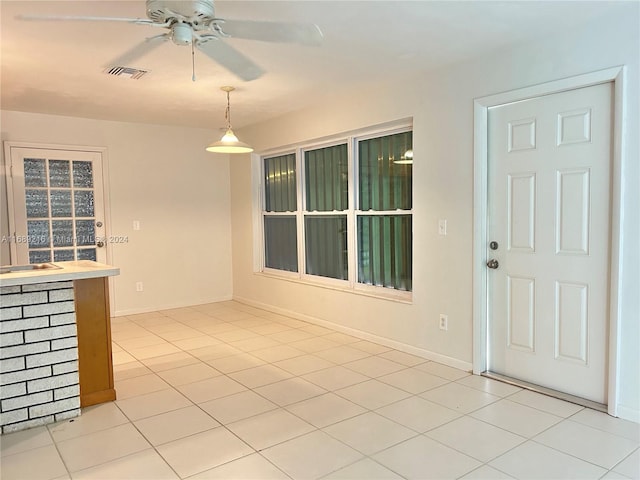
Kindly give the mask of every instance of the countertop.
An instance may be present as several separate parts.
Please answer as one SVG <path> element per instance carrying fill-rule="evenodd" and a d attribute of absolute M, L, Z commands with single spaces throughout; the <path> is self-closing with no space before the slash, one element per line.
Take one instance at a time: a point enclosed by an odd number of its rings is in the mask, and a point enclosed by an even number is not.
<path fill-rule="evenodd" d="M 76 280 L 119 275 L 120 269 L 116 267 L 88 260 L 78 260 L 80 261 L 49 262 L 60 268 L 56 269 L 50 269 L 23 271 L 12 272 L 0 274 L 0 287 L 40 283 Z"/>

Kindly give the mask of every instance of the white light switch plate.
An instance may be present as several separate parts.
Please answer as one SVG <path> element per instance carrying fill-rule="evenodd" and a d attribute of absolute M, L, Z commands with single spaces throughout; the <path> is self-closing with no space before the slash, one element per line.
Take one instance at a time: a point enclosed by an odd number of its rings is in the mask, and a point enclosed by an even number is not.
<path fill-rule="evenodd" d="M 447 220 L 445 219 L 440 219 L 438 223 L 438 231 L 439 235 L 447 235 Z"/>

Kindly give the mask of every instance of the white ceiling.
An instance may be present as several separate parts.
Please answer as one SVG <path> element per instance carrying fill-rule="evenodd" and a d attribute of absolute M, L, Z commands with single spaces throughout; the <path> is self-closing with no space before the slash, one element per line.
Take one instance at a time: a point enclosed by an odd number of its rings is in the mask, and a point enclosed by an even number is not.
<path fill-rule="evenodd" d="M 255 123 L 317 102 L 333 90 L 356 88 L 364 83 L 395 80 L 401 89 L 403 77 L 468 59 L 508 45 L 561 32 L 625 6 L 625 2 L 473 1 L 216 1 L 216 15 L 222 18 L 316 23 L 325 34 L 321 48 L 233 39 L 226 40 L 268 72 L 256 81 L 243 82 L 196 51 L 196 82 L 191 81 L 191 50 L 168 42 L 130 66 L 151 70 L 140 80 L 108 76 L 102 72 L 108 62 L 145 38 L 160 33 L 150 26 L 110 22 L 40 22 L 15 20 L 18 14 L 56 14 L 146 18 L 144 0 L 92 1 L 0 1 L 1 27 L 1 105 L 3 109 L 115 120 L 212 128 L 224 126 L 225 94 L 218 89 L 222 85 L 234 85 L 238 90 L 230 95 L 234 127 Z"/>

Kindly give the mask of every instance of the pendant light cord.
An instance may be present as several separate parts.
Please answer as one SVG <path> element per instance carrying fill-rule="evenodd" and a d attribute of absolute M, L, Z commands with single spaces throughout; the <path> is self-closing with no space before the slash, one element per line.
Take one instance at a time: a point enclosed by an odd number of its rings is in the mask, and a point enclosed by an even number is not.
<path fill-rule="evenodd" d="M 227 96 L 227 105 L 225 113 L 225 118 L 227 121 L 227 128 L 229 131 L 232 127 L 231 126 L 230 107 L 230 92 L 228 91 L 226 92 Z"/>

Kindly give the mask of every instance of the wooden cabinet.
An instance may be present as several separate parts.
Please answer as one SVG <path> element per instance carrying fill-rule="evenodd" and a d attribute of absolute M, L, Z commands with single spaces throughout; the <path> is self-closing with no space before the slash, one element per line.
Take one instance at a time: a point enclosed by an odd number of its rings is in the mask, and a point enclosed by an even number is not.
<path fill-rule="evenodd" d="M 116 399 L 116 392 L 114 388 L 111 337 L 108 279 L 107 277 L 94 278 L 75 280 L 74 285 L 79 363 L 80 401 L 82 407 L 98 404 Z"/>

